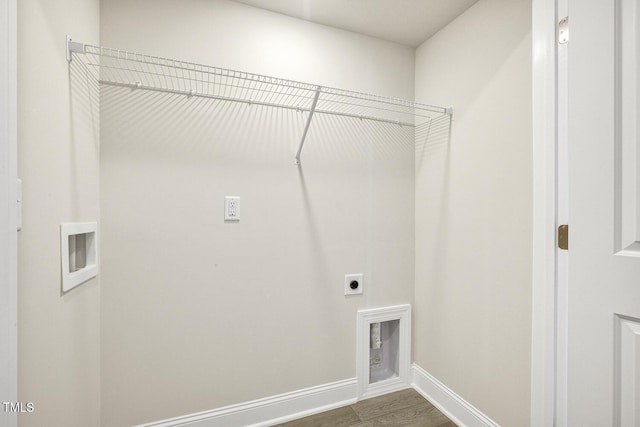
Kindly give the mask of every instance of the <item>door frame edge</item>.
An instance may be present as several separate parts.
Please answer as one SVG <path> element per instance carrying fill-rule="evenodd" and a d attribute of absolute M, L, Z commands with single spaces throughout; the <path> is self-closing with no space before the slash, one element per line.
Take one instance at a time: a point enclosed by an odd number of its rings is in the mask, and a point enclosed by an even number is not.
<path fill-rule="evenodd" d="M 533 199 L 532 313 L 531 338 L 531 427 L 554 426 L 556 412 L 555 403 L 556 323 L 556 269 L 557 177 L 557 36 L 557 0 L 532 0 L 532 103 Z"/>
<path fill-rule="evenodd" d="M 18 402 L 18 384 L 17 279 L 17 232 L 18 220 L 17 197 L 17 28 L 17 0 L 0 0 L 1 18 L 2 22 L 0 34 L 0 82 L 3 86 L 0 91 L 4 96 L 0 96 L 0 186 L 0 237 L 0 262 L 1 266 L 0 271 L 0 338 L 3 343 L 8 343 L 0 355 L 0 398 L 4 402 Z M 17 414 L 1 410 L 0 415 L 0 427 L 17 427 Z"/>

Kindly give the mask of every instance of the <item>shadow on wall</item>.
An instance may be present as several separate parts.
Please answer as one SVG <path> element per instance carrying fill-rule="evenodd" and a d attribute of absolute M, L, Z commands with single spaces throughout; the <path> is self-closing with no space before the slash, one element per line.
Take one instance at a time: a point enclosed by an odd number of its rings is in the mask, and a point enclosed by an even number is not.
<path fill-rule="evenodd" d="M 415 145 L 416 167 L 418 171 L 423 164 L 425 157 L 433 155 L 446 154 L 449 149 L 449 145 L 451 138 L 451 131 L 452 123 L 451 116 L 446 115 L 440 116 L 420 124 L 415 129 Z"/>
<path fill-rule="evenodd" d="M 95 191 L 98 187 L 98 173 L 96 169 L 99 153 L 100 112 L 99 105 L 99 85 L 87 69 L 87 65 L 79 61 L 72 61 L 69 65 L 69 154 L 68 164 L 70 179 L 69 183 L 70 197 L 69 204 L 73 218 L 68 218 L 69 221 L 76 220 L 83 220 L 83 216 L 87 215 L 86 209 L 89 208 L 92 216 L 97 213 L 98 203 L 97 196 Z"/>
<path fill-rule="evenodd" d="M 108 415 L 116 426 L 195 412 L 351 377 L 354 371 L 355 313 L 357 307 L 395 304 L 411 300 L 413 289 L 414 150 L 415 128 L 396 124 L 318 114 L 314 116 L 302 154 L 302 166 L 296 167 L 294 160 L 307 117 L 307 113 L 258 105 L 103 85 L 100 90 L 100 160 L 102 352 L 110 356 L 103 366 L 103 407 L 119 407 L 135 396 L 143 396 L 140 407 L 148 409 Z M 344 273 L 364 272 L 368 288 L 361 298 L 344 298 Z M 241 196 L 240 223 L 223 221 L 223 196 Z M 149 394 L 142 390 L 163 390 Z"/>
<path fill-rule="evenodd" d="M 102 127 L 104 141 L 123 155 L 161 157 L 171 152 L 171 161 L 175 161 L 175 145 L 179 146 L 185 158 L 192 158 L 195 153 L 197 161 L 205 163 L 222 159 L 241 159 L 245 162 L 271 162 L 291 164 L 301 138 L 308 113 L 239 102 L 233 102 L 199 97 L 109 86 L 102 86 L 101 91 L 101 119 L 109 125 Z M 323 161 L 334 164 L 366 160 L 385 162 L 392 158 L 402 157 L 411 153 L 414 128 L 395 124 L 320 114 L 315 114 L 302 153 L 302 164 L 315 161 Z"/>
<path fill-rule="evenodd" d="M 259 192 L 265 204 L 259 208 L 270 212 L 260 220 L 274 231 L 282 228 L 284 223 L 296 224 L 301 218 L 289 218 L 297 212 L 303 212 L 304 225 L 299 228 L 299 235 L 289 235 L 289 227 L 281 233 L 280 240 L 289 240 L 292 246 L 305 246 L 314 256 L 310 266 L 319 282 L 331 283 L 328 251 L 337 244 L 349 245 L 327 238 L 326 223 L 348 224 L 353 221 L 362 224 L 376 208 L 380 180 L 392 185 L 398 180 L 398 170 L 412 179 L 414 128 L 397 124 L 319 114 L 314 115 L 303 151 L 301 165 L 295 167 L 294 158 L 307 118 L 307 113 L 246 103 L 103 85 L 100 93 L 101 141 L 101 163 L 104 167 L 103 182 L 108 183 L 114 180 L 113 173 L 119 174 L 118 181 L 133 184 L 122 191 L 130 192 L 140 184 L 147 190 L 130 198 L 135 203 L 157 203 L 162 200 L 161 215 L 169 215 L 183 196 L 160 177 L 154 178 L 159 171 L 192 188 L 200 188 L 203 195 L 191 208 L 208 207 L 213 203 L 210 194 L 230 192 Z M 281 215 L 285 220 L 271 219 L 279 209 L 275 197 L 290 200 L 291 206 Z M 355 251 L 363 253 L 370 238 L 360 235 Z M 177 214 L 189 219 L 193 214 L 182 210 Z M 344 231 L 344 239 L 358 237 Z"/>
<path fill-rule="evenodd" d="M 69 85 L 70 113 L 70 125 L 71 135 L 73 139 L 77 139 L 76 137 L 90 138 L 94 145 L 98 146 L 99 130 L 99 121 L 100 115 L 99 104 L 100 86 L 88 69 L 86 64 L 81 61 L 75 60 L 69 63 Z M 74 126 L 77 120 L 87 127 L 86 131 L 92 132 L 78 135 L 76 133 L 78 127 Z"/>
<path fill-rule="evenodd" d="M 427 205 L 430 210 L 441 213 L 438 218 L 439 222 L 432 235 L 427 238 L 442 242 L 441 248 L 447 246 L 446 234 L 450 216 L 448 211 L 449 203 L 451 148 L 451 140 L 453 121 L 451 116 L 442 116 L 424 123 L 416 127 L 415 155 L 416 159 L 416 197 L 426 200 Z M 446 254 L 443 250 L 431 251 L 431 258 L 434 265 L 439 266 L 444 263 Z M 429 191 L 425 191 L 425 182 L 430 186 Z M 419 226 L 417 232 L 425 232 Z M 435 181 L 439 185 L 432 185 Z M 418 238 L 424 237 L 420 234 Z"/>

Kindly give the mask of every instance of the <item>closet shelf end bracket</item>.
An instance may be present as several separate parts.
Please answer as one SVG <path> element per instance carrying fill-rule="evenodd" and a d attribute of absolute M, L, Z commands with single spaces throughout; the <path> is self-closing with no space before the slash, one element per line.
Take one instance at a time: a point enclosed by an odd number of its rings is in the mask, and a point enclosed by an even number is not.
<path fill-rule="evenodd" d="M 455 120 L 455 110 L 453 106 L 447 106 L 449 107 L 445 107 L 445 114 L 449 115 L 450 116 L 452 121 Z"/>
<path fill-rule="evenodd" d="M 79 53 L 86 54 L 85 48 L 85 44 L 83 43 L 73 41 L 67 34 L 66 39 L 66 58 L 69 63 L 72 61 L 72 53 Z"/>

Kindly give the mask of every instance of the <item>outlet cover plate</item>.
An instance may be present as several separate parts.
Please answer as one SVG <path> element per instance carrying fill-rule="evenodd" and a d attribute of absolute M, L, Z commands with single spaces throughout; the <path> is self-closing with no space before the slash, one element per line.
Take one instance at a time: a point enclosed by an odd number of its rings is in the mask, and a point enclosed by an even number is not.
<path fill-rule="evenodd" d="M 224 211 L 224 221 L 240 221 L 240 197 L 236 196 L 225 196 Z"/>
<path fill-rule="evenodd" d="M 344 277 L 344 292 L 346 296 L 353 295 L 358 295 L 363 293 L 363 288 L 364 284 L 363 279 L 363 273 L 358 273 L 356 274 L 346 274 Z M 351 288 L 351 282 L 354 280 L 358 282 L 358 286 L 355 290 Z"/>

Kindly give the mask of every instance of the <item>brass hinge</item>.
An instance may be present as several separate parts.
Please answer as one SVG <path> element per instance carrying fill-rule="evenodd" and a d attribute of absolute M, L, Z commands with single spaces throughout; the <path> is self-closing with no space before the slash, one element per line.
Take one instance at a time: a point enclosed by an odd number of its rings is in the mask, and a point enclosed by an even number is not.
<path fill-rule="evenodd" d="M 558 242 L 558 248 L 564 250 L 568 250 L 569 240 L 569 226 L 567 225 L 560 225 L 558 228 L 557 240 Z"/>
<path fill-rule="evenodd" d="M 565 16 L 558 24 L 558 40 L 559 44 L 564 44 L 568 42 L 569 40 L 569 18 Z"/>

